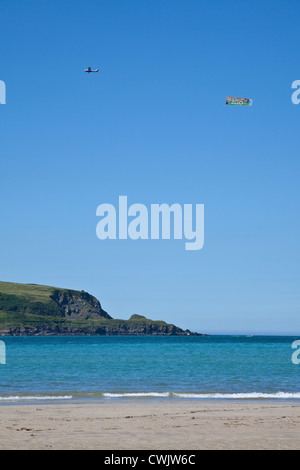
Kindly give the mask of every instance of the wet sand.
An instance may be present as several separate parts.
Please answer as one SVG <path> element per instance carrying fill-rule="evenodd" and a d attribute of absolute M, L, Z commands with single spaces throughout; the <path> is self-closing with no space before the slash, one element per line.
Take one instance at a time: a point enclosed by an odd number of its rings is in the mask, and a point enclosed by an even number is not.
<path fill-rule="evenodd" d="M 255 449 L 265 450 L 280 449 L 300 449 L 300 403 L 234 402 L 218 403 L 175 400 L 171 401 L 105 401 L 96 403 L 66 403 L 6 405 L 0 405 L 0 450 L 39 449 L 63 449 L 142 450 L 158 450 Z"/>

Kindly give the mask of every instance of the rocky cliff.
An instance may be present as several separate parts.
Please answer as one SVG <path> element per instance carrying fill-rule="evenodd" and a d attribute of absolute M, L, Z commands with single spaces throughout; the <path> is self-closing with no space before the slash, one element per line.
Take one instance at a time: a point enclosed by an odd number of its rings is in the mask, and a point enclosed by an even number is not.
<path fill-rule="evenodd" d="M 57 305 L 61 313 L 61 316 L 70 319 L 83 319 L 83 320 L 104 318 L 109 319 L 113 319 L 102 308 L 99 300 L 94 297 L 88 293 L 83 291 L 80 292 L 68 290 L 62 290 L 56 289 L 50 297 Z"/>
<path fill-rule="evenodd" d="M 103 310 L 98 299 L 84 291 L 80 291 L 28 284 L 20 284 L 0 282 L 0 336 L 9 335 L 13 336 L 20 335 L 199 335 L 162 321 L 154 321 L 140 315 L 132 315 L 129 320 L 113 319 L 107 312 Z"/>

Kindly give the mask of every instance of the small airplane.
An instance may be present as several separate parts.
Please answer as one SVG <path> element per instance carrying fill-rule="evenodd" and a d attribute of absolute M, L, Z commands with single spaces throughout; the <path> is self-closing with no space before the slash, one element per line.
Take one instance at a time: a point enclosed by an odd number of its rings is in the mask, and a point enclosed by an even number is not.
<path fill-rule="evenodd" d="M 95 70 L 92 70 L 91 67 L 87 67 L 89 68 L 84 71 L 87 73 L 93 73 L 94 72 L 95 73 L 99 71 L 99 68 Z"/>

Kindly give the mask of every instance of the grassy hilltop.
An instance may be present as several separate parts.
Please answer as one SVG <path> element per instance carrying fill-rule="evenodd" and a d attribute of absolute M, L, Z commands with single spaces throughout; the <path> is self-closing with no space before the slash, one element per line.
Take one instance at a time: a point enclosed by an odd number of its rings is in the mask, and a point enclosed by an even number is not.
<path fill-rule="evenodd" d="M 148 319 L 140 315 L 132 315 L 129 320 L 114 319 L 103 310 L 99 301 L 87 292 L 32 284 L 23 284 L 0 282 L 0 335 L 90 335 L 94 334 L 99 335 L 184 335 L 195 334 L 188 330 L 184 331 L 174 325 Z"/>

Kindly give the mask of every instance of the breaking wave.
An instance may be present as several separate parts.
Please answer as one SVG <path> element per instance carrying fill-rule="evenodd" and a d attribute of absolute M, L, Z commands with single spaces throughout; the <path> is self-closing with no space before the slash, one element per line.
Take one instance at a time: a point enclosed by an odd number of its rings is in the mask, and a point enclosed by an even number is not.
<path fill-rule="evenodd" d="M 54 400 L 68 400 L 73 398 L 74 397 L 70 395 L 56 396 L 50 396 L 52 395 L 46 396 L 39 396 L 41 395 L 33 396 L 21 396 L 17 395 L 15 396 L 4 396 L 0 397 L 0 402 L 15 401 L 27 401 Z"/>
<path fill-rule="evenodd" d="M 9 402 L 40 401 L 65 400 L 81 400 L 85 401 L 101 399 L 143 399 L 147 398 L 152 399 L 175 399 L 214 400 L 250 400 L 254 399 L 269 400 L 300 400 L 300 392 L 295 393 L 289 392 L 264 393 L 260 392 L 244 393 L 200 393 L 170 392 L 122 392 L 116 393 L 112 392 L 102 393 L 98 392 L 85 395 L 76 393 L 69 395 L 20 395 L 0 396 L 0 403 Z"/>
<path fill-rule="evenodd" d="M 151 392 L 143 393 L 136 392 L 134 393 L 103 393 L 103 398 L 145 398 L 150 397 L 165 398 L 207 399 L 217 399 L 221 400 L 226 399 L 300 399 L 300 393 L 279 392 L 273 393 L 263 393 L 259 392 L 245 393 L 205 393 L 163 392 L 164 393 L 156 392 Z"/>

